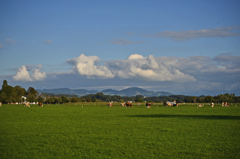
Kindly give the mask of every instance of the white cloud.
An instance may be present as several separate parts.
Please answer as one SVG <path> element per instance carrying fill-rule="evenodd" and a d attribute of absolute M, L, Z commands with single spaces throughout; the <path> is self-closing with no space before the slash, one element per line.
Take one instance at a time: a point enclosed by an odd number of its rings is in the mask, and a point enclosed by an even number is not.
<path fill-rule="evenodd" d="M 50 88 L 54 87 L 57 88 L 61 87 L 78 88 L 100 88 L 104 89 L 111 88 L 116 89 L 114 88 L 122 89 L 126 86 L 133 87 L 143 87 L 158 91 L 167 91 L 176 94 L 194 94 L 203 95 L 224 93 L 228 92 L 231 93 L 231 91 L 239 94 L 240 64 L 240 58 L 238 55 L 228 54 L 221 54 L 212 58 L 204 56 L 193 56 L 185 58 L 183 57 L 168 57 L 164 56 L 160 57 L 154 57 L 153 55 L 145 56 L 137 54 L 133 54 L 122 60 L 101 61 L 99 57 L 95 56 L 85 56 L 83 54 L 75 58 L 68 60 L 67 63 L 72 65 L 71 70 L 66 69 L 61 66 L 61 72 L 58 68 L 56 72 L 47 72 L 47 78 L 45 73 L 40 71 L 41 65 L 37 66 L 31 65 L 21 66 L 14 77 L 0 76 L 0 79 L 6 79 L 13 78 L 16 83 L 15 85 L 19 85 L 18 81 L 30 81 L 45 79 L 43 82 L 37 82 L 33 84 L 43 85 Z M 24 85 L 29 86 L 29 83 L 21 83 Z"/>
<path fill-rule="evenodd" d="M 133 54 L 131 55 L 126 59 L 128 60 L 137 59 L 141 59 L 145 58 L 141 55 L 137 54 Z"/>
<path fill-rule="evenodd" d="M 30 76 L 28 71 L 27 70 L 26 66 L 21 66 L 18 71 L 16 75 L 14 76 L 13 77 L 14 80 L 17 81 L 32 81 L 32 80 Z"/>
<path fill-rule="evenodd" d="M 141 80 L 154 81 L 174 81 L 183 82 L 192 81 L 196 81 L 196 79 L 192 76 L 188 74 L 186 74 L 182 72 L 176 68 L 172 67 L 170 67 L 163 62 L 158 62 L 154 59 L 153 55 L 149 55 L 148 57 L 143 57 L 142 55 L 134 54 L 130 56 L 125 60 L 121 60 L 110 62 L 108 63 L 110 67 L 114 68 L 114 74 L 115 74 L 121 78 L 129 79 L 133 79 L 133 78 Z"/>
<path fill-rule="evenodd" d="M 236 82 L 236 83 L 226 85 L 225 88 L 225 89 L 229 91 L 232 90 L 236 89 L 240 89 L 240 82 Z"/>
<path fill-rule="evenodd" d="M 46 77 L 46 73 L 44 72 L 41 73 L 40 70 L 42 66 L 43 65 L 39 65 L 39 68 L 36 68 L 31 75 L 33 81 L 37 81 L 44 80 Z"/>
<path fill-rule="evenodd" d="M 1 42 L 0 44 L 0 48 L 3 48 L 3 44 Z"/>
<path fill-rule="evenodd" d="M 220 37 L 224 38 L 225 37 L 229 37 L 240 36 L 240 33 L 238 32 L 234 32 L 234 30 L 239 30 L 240 28 L 238 27 L 229 27 L 225 28 L 221 28 L 207 29 L 197 30 L 181 31 L 177 32 L 173 31 L 166 31 L 154 34 L 148 35 L 145 36 L 156 37 L 165 37 L 170 38 L 177 41 L 181 41 L 193 39 L 199 38 L 214 37 Z"/>
<path fill-rule="evenodd" d="M 155 57 L 155 60 L 159 63 L 163 63 L 167 66 L 173 68 L 177 68 L 183 72 L 193 75 L 193 76 L 202 74 L 202 76 L 206 76 L 202 73 L 210 73 L 214 74 L 219 73 L 240 73 L 240 57 L 229 54 L 225 54 L 227 55 L 220 55 L 213 58 L 208 57 L 204 56 L 194 56 L 186 58 L 178 57 Z"/>
<path fill-rule="evenodd" d="M 74 70 L 78 72 L 80 75 L 84 75 L 88 77 L 89 78 L 93 77 L 92 78 L 96 76 L 102 78 L 112 78 L 115 76 L 112 73 L 106 66 L 100 65 L 98 66 L 94 64 L 102 59 L 98 58 L 100 57 L 94 56 L 86 56 L 83 54 L 81 54 L 81 55 L 75 58 L 67 60 L 67 63 L 72 63 L 73 65 Z"/>
<path fill-rule="evenodd" d="M 40 72 L 41 67 L 43 66 L 41 65 L 39 65 L 38 68 L 34 69 L 32 73 L 31 74 L 30 76 L 28 69 L 27 71 L 27 67 L 23 65 L 24 66 L 21 66 L 18 70 L 17 74 L 14 77 L 13 75 L 13 80 L 18 81 L 37 81 L 44 80 L 46 77 L 46 73 L 44 72 Z"/>

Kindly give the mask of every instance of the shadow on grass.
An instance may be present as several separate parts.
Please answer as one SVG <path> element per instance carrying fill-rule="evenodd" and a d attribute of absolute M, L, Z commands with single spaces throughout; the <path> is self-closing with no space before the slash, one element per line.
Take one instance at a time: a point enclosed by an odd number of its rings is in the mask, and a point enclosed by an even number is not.
<path fill-rule="evenodd" d="M 151 118 L 149 117 L 156 118 L 186 118 L 201 119 L 222 119 L 226 120 L 224 119 L 233 120 L 240 120 L 240 116 L 234 116 L 218 115 L 174 115 L 158 114 L 147 114 L 145 115 L 128 115 L 128 117 L 146 117 Z"/>

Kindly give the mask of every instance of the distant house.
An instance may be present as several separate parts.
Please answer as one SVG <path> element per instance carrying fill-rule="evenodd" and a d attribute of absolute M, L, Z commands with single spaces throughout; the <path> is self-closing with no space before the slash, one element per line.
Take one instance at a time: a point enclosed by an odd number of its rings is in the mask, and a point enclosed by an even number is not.
<path fill-rule="evenodd" d="M 27 101 L 26 102 L 27 97 L 26 96 L 22 96 L 21 99 L 21 100 L 24 105 Z"/>
<path fill-rule="evenodd" d="M 46 101 L 46 98 L 43 94 L 39 93 L 37 95 L 36 93 L 36 98 L 41 97 L 45 100 L 43 101 Z"/>
<path fill-rule="evenodd" d="M 41 97 L 45 100 L 43 101 L 46 101 L 46 97 L 42 94 L 41 93 L 37 93 L 36 96 L 36 98 Z M 23 104 L 27 103 L 27 96 L 23 96 L 22 95 L 21 100 Z M 38 104 L 34 102 L 33 102 L 30 104 Z"/>

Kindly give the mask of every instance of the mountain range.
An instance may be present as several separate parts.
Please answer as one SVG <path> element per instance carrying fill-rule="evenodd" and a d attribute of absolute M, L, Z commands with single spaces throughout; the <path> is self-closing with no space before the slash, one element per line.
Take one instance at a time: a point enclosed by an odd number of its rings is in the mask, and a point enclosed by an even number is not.
<path fill-rule="evenodd" d="M 61 94 L 65 94 L 82 96 L 90 94 L 95 94 L 101 92 L 105 95 L 112 95 L 127 96 L 131 96 L 142 95 L 147 97 L 156 96 L 167 96 L 172 95 L 172 93 L 161 91 L 156 92 L 152 91 L 150 91 L 140 88 L 136 87 L 132 87 L 130 88 L 125 89 L 118 91 L 119 90 L 108 89 L 100 91 L 96 90 L 75 89 L 64 88 L 50 89 L 46 89 L 40 90 L 42 89 L 38 89 L 36 90 L 40 93 L 44 93 Z"/>

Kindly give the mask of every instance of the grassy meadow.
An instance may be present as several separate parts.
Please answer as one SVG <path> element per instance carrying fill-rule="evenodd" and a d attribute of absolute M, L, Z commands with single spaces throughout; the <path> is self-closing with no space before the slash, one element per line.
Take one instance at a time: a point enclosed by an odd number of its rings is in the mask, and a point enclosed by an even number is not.
<path fill-rule="evenodd" d="M 114 104 L 112 108 L 107 107 L 105 103 L 79 103 L 75 105 L 44 105 L 44 107 L 33 105 L 29 108 L 19 105 L 2 105 L 0 108 L 0 159 L 11 158 L 29 158 L 33 159 L 44 158 L 142 158 L 209 158 L 223 159 L 240 158 L 240 105 L 233 104 L 229 107 L 223 107 L 217 104 L 212 108 L 208 104 L 201 108 L 197 108 L 197 104 L 185 104 L 178 107 L 168 107 L 158 104 L 154 104 L 151 108 L 147 109 L 143 103 L 139 106 L 135 105 L 131 108 L 124 108 L 120 107 L 119 103 Z"/>

